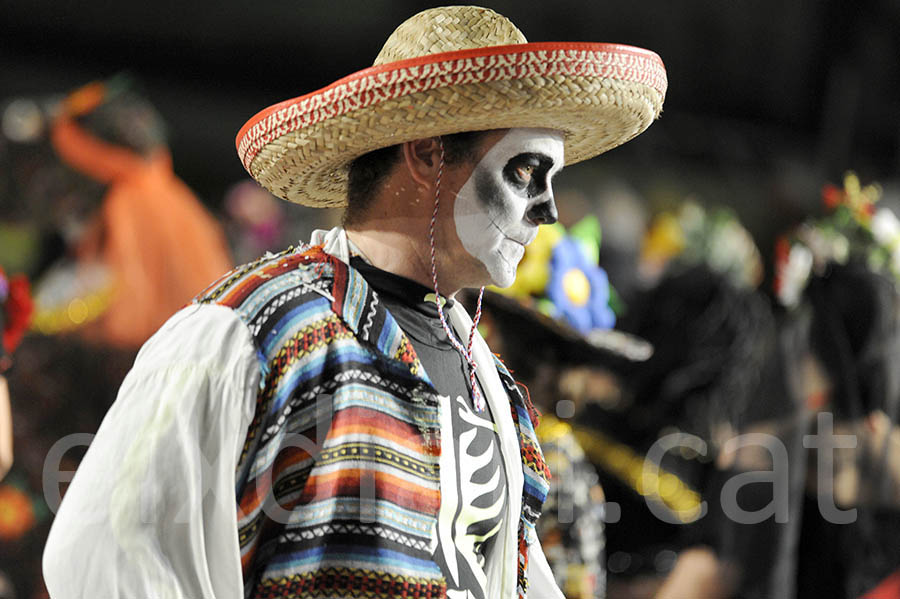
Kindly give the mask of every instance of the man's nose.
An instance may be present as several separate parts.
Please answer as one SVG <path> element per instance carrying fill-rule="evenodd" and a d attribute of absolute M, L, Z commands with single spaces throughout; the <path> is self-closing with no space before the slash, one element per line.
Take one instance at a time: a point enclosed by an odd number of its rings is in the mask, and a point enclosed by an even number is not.
<path fill-rule="evenodd" d="M 547 225 L 556 223 L 558 219 L 558 213 L 552 196 L 534 205 L 527 211 L 526 216 L 530 221 L 536 225 Z"/>

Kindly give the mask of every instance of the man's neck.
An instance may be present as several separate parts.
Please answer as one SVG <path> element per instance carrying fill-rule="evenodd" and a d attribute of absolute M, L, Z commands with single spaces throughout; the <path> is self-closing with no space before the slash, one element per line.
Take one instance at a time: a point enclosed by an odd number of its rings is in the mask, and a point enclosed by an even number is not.
<path fill-rule="evenodd" d="M 425 276 L 429 271 L 417 246 L 408 235 L 401 231 L 378 229 L 367 227 L 354 227 L 347 230 L 348 239 L 362 254 L 364 258 L 374 266 L 382 270 L 406 277 L 425 285 L 430 285 L 430 276 Z"/>

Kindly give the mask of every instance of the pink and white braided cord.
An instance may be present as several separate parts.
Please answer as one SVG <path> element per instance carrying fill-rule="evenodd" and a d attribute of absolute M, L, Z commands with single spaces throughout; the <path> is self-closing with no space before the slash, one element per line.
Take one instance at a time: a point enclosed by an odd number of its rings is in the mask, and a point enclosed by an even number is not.
<path fill-rule="evenodd" d="M 466 347 L 461 344 L 448 324 L 444 314 L 438 287 L 435 256 L 436 252 L 434 234 L 440 199 L 440 187 L 444 164 L 444 148 L 442 139 L 438 138 L 440 149 L 440 157 L 439 168 L 435 188 L 435 197 L 433 214 L 430 222 L 429 231 L 431 271 L 435 294 L 435 302 L 437 306 L 440 320 L 444 330 L 455 349 L 462 355 L 468 365 L 470 385 L 474 408 L 476 412 L 483 412 L 485 408 L 485 400 L 476 382 L 476 372 L 477 366 L 472 355 L 472 347 L 476 330 L 482 314 L 482 302 L 484 287 L 480 287 L 476 311 Z"/>

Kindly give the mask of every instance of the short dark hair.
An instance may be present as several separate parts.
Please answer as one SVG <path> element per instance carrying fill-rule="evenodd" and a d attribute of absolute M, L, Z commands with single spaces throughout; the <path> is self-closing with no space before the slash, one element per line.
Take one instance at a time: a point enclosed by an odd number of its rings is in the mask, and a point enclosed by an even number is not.
<path fill-rule="evenodd" d="M 349 165 L 348 186 L 348 204 L 343 219 L 345 225 L 353 222 L 367 210 L 390 171 L 400 159 L 401 153 L 400 144 L 374 150 L 357 158 Z M 488 131 L 471 131 L 442 136 L 445 164 L 452 165 L 474 160 L 481 140 Z"/>

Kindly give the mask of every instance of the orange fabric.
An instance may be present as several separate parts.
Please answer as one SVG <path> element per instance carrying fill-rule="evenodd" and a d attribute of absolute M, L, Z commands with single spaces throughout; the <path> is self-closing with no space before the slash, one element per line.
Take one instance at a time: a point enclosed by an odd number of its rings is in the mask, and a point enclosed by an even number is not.
<path fill-rule="evenodd" d="M 61 159 L 72 168 L 101 183 L 110 183 L 117 179 L 122 179 L 141 170 L 146 163 L 145 159 L 129 149 L 109 143 L 90 134 L 69 117 L 60 117 L 54 124 L 51 134 L 51 140 L 54 148 Z"/>
<path fill-rule="evenodd" d="M 102 104 L 106 98 L 107 94 L 106 84 L 104 82 L 96 81 L 84 85 L 69 94 L 64 100 L 62 106 L 67 116 L 78 116 L 90 113 Z"/>
<path fill-rule="evenodd" d="M 880 583 L 877 587 L 864 594 L 860 599 L 896 599 L 900 598 L 900 570 L 898 570 Z"/>
<path fill-rule="evenodd" d="M 54 146 L 62 159 L 75 169 L 96 180 L 110 184 L 95 224 L 76 249 L 79 260 L 92 261 L 99 260 L 109 268 L 115 282 L 115 290 L 110 306 L 102 318 L 83 329 L 84 336 L 119 346 L 139 346 L 169 317 L 209 284 L 232 267 L 223 233 L 219 224 L 206 210 L 186 185 L 174 175 L 169 154 L 163 149 L 147 160 L 129 150 L 95 138 L 70 119 L 62 118 L 55 124 L 52 136 Z"/>

